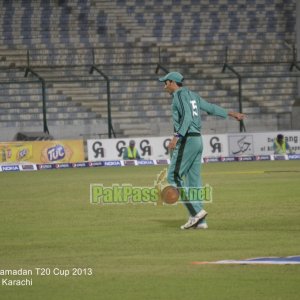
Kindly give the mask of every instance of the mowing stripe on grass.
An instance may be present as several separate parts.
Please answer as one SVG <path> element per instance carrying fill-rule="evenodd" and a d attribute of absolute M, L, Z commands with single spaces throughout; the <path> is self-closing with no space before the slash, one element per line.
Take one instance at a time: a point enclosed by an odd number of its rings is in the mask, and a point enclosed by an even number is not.
<path fill-rule="evenodd" d="M 255 170 L 253 171 L 223 171 L 211 172 L 207 173 L 205 172 L 202 174 L 209 175 L 211 174 L 216 175 L 233 174 L 263 174 L 266 172 L 262 170 Z"/>
<path fill-rule="evenodd" d="M 254 171 L 229 171 L 213 172 L 205 173 L 205 172 L 202 174 L 209 175 L 211 174 L 216 175 L 233 174 L 260 174 L 277 173 L 300 173 L 300 170 L 264 170 L 256 170 Z"/>

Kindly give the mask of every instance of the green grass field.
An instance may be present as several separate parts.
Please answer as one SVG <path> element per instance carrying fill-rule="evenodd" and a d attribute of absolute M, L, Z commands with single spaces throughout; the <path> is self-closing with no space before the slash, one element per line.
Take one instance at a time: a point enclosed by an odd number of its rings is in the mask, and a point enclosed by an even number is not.
<path fill-rule="evenodd" d="M 300 265 L 192 265 L 193 261 L 212 261 L 228 259 L 242 259 L 265 256 L 283 256 L 300 255 L 300 161 L 275 161 L 271 162 L 252 162 L 209 164 L 203 165 L 203 181 L 213 187 L 213 203 L 207 205 L 209 230 L 183 230 L 178 229 L 187 219 L 187 210 L 181 205 L 170 206 L 138 205 L 93 205 L 89 203 L 89 183 L 102 183 L 109 186 L 113 183 L 130 183 L 137 186 L 151 186 L 162 167 L 91 168 L 12 173 L 0 173 L 1 186 L 0 193 L 0 270 L 46 268 L 72 271 L 73 268 L 92 269 L 93 275 L 9 276 L 10 280 L 32 277 L 33 286 L 0 286 L 0 299 L 115 299 L 173 299 L 299 299 L 300 289 Z M 8 276 L 0 276 L 1 280 Z"/>

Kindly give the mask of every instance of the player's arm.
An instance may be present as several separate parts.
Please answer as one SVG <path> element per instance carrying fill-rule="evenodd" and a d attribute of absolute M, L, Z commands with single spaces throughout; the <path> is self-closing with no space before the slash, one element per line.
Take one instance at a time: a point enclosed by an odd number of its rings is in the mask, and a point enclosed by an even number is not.
<path fill-rule="evenodd" d="M 174 122 L 175 136 L 175 137 L 179 138 L 180 137 L 185 136 L 192 122 L 192 115 L 191 106 L 188 100 L 184 98 L 187 97 L 183 94 L 179 94 L 174 100 L 174 104 L 177 112 L 177 118 L 173 116 L 173 120 L 178 120 Z"/>
<path fill-rule="evenodd" d="M 169 144 L 168 147 L 171 150 L 175 148 L 178 140 L 180 137 L 185 136 L 190 126 L 192 121 L 192 117 L 191 108 L 188 103 L 188 101 L 183 101 L 185 100 L 181 97 L 185 97 L 182 94 L 180 97 L 176 97 L 174 100 L 173 120 L 174 130 L 175 130 L 174 135 Z"/>
<path fill-rule="evenodd" d="M 228 114 L 226 110 L 219 106 L 218 105 L 207 102 L 207 101 L 200 97 L 200 109 L 206 112 L 210 115 L 218 116 L 223 118 L 227 118 Z"/>
<path fill-rule="evenodd" d="M 233 111 L 227 112 L 226 110 L 219 106 L 215 104 L 210 103 L 206 101 L 200 97 L 200 109 L 207 112 L 210 115 L 218 116 L 223 118 L 227 118 L 227 116 L 229 116 L 239 121 L 243 120 L 245 118 L 245 114 Z"/>
<path fill-rule="evenodd" d="M 176 97 L 173 101 L 174 108 L 172 113 L 173 115 L 174 135 L 171 140 L 168 146 L 169 150 L 175 149 L 178 139 L 186 134 L 191 122 L 192 121 L 187 119 L 189 113 L 190 115 L 190 108 L 185 106 L 184 102 L 187 102 L 182 100 L 182 98 Z"/>

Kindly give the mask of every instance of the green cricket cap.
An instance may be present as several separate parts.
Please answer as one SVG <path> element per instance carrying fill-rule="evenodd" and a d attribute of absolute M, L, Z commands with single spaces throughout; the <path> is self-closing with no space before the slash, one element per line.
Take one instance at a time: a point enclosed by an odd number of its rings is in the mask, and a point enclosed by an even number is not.
<path fill-rule="evenodd" d="M 183 75 L 178 72 L 171 72 L 167 74 L 163 77 L 159 78 L 159 81 L 164 82 L 168 80 L 170 80 L 178 83 L 182 83 L 184 79 Z"/>

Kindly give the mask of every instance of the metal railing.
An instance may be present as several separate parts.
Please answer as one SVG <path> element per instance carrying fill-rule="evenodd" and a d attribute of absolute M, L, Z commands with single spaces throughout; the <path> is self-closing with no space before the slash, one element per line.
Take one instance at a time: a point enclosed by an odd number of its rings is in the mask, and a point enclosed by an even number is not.
<path fill-rule="evenodd" d="M 101 70 L 96 66 L 95 62 L 95 58 L 94 51 L 92 51 L 93 62 L 89 72 L 91 75 L 95 71 L 99 74 L 104 78 L 106 82 L 107 94 L 107 99 L 108 123 L 108 137 L 111 138 L 112 138 L 112 134 L 115 138 L 116 136 L 112 125 L 111 106 L 111 97 L 110 84 L 110 80 L 108 76 Z"/>
<path fill-rule="evenodd" d="M 29 72 L 41 82 L 42 94 L 42 103 L 43 121 L 43 132 L 49 134 L 49 131 L 47 121 L 47 115 L 46 96 L 46 86 L 45 79 L 37 73 L 30 67 L 29 52 L 28 50 L 27 53 L 27 66 L 25 70 L 25 74 L 24 77 L 28 77 Z"/>
<path fill-rule="evenodd" d="M 228 63 L 228 48 L 227 46 L 225 51 L 226 51 L 224 64 L 222 69 L 222 73 L 225 73 L 226 69 L 230 70 L 237 78 L 238 80 L 238 94 L 239 112 L 242 113 L 243 113 L 242 96 L 242 78 L 241 74 L 234 69 L 234 67 L 229 64 Z M 240 121 L 239 122 L 240 132 L 245 132 L 246 130 L 245 125 L 243 120 L 242 120 Z"/>

